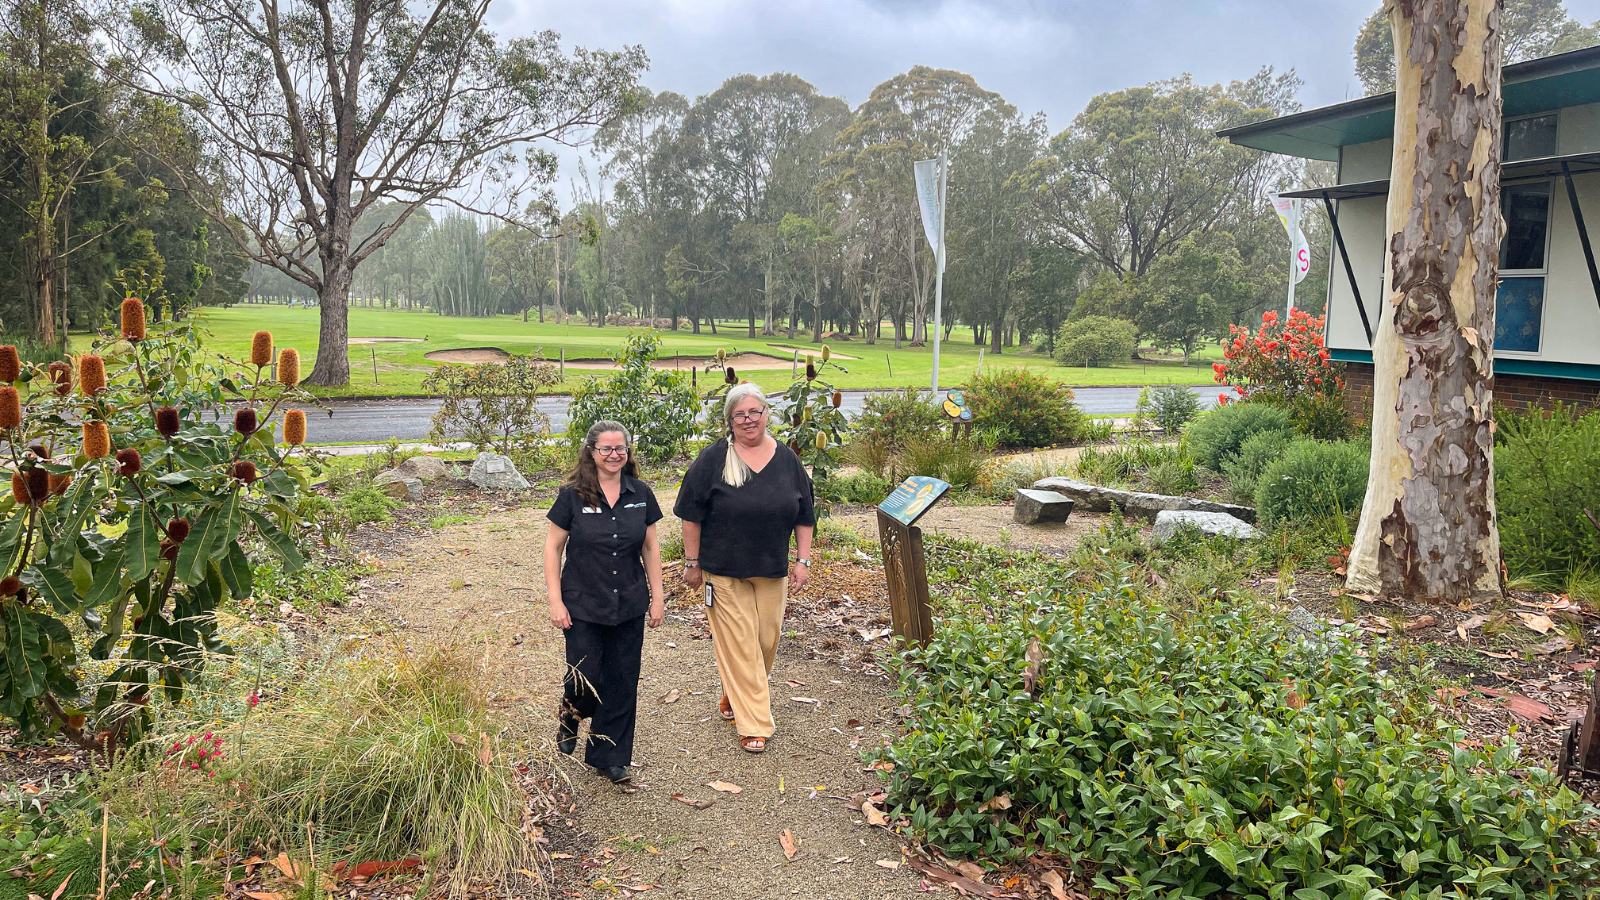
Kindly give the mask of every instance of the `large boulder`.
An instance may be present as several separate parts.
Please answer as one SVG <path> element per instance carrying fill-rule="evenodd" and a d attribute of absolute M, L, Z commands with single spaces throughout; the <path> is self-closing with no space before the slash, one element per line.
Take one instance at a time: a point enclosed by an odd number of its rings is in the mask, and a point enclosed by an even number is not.
<path fill-rule="evenodd" d="M 381 473 L 374 478 L 373 484 L 378 487 L 390 496 L 400 500 L 419 501 L 423 498 L 424 492 L 423 482 L 419 478 L 403 475 L 397 469 Z"/>
<path fill-rule="evenodd" d="M 1248 522 L 1254 522 L 1256 512 L 1253 508 L 1220 502 L 1103 487 L 1065 477 L 1051 477 L 1036 481 L 1033 486 L 1034 490 L 1053 491 L 1075 500 L 1077 510 L 1088 512 L 1109 512 L 1113 505 L 1121 509 L 1124 515 L 1153 521 L 1163 510 L 1223 513 Z"/>
<path fill-rule="evenodd" d="M 1254 526 L 1226 513 L 1189 510 L 1163 510 L 1156 515 L 1151 538 L 1156 542 L 1168 540 L 1184 528 L 1194 528 L 1207 535 L 1224 535 L 1247 540 L 1258 536 L 1258 531 Z"/>
<path fill-rule="evenodd" d="M 415 478 L 427 483 L 449 475 L 449 471 L 445 462 L 435 457 L 423 455 L 409 458 L 401 462 L 393 471 L 404 477 Z"/>
<path fill-rule="evenodd" d="M 492 491 L 516 491 L 530 489 L 530 484 L 507 456 L 480 451 L 473 464 L 468 477 L 471 483 L 480 489 Z"/>
<path fill-rule="evenodd" d="M 1057 492 L 1017 488 L 1014 494 L 1014 522 L 1020 524 L 1035 524 L 1066 521 L 1075 505 L 1073 500 Z"/>

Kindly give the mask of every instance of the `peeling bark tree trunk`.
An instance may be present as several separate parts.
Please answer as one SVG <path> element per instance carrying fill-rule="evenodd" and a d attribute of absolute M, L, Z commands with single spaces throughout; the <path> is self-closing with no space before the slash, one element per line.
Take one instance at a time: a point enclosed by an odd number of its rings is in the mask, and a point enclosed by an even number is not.
<path fill-rule="evenodd" d="M 1499 207 L 1501 108 L 1501 9 L 1497 0 L 1385 0 L 1398 53 L 1394 152 L 1388 208 L 1388 265 L 1385 276 L 1386 314 L 1376 331 L 1372 448 L 1369 484 L 1351 556 L 1348 586 L 1354 590 L 1420 599 L 1459 601 L 1501 592 L 1498 531 L 1495 522 L 1492 407 L 1494 323 L 1498 254 L 1503 228 Z"/>

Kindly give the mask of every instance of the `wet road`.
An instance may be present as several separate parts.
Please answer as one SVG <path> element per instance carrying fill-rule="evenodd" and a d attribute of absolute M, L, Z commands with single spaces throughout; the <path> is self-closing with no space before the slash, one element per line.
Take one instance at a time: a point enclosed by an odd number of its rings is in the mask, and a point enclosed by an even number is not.
<path fill-rule="evenodd" d="M 415 441 L 425 440 L 431 428 L 431 418 L 441 405 L 437 400 L 418 399 L 414 400 L 328 401 L 332 415 L 308 408 L 313 440 L 329 443 L 380 443 L 388 440 Z M 1132 413 L 1141 388 L 1136 386 L 1074 388 L 1077 402 L 1086 413 L 1093 415 L 1128 415 Z M 540 398 L 538 405 L 541 412 L 550 417 L 554 430 L 563 432 L 568 420 L 569 396 Z M 867 391 L 844 391 L 842 410 L 852 417 L 861 410 Z M 1205 409 L 1217 403 L 1218 388 L 1196 385 L 1193 389 Z"/>

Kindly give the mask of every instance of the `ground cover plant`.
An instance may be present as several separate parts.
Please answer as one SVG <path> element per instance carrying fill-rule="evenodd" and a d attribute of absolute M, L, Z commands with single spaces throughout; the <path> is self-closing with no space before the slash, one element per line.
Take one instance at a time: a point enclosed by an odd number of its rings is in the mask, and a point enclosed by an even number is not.
<path fill-rule="evenodd" d="M 1498 414 L 1495 452 L 1496 502 L 1501 540 L 1510 573 L 1548 583 L 1561 583 L 1574 576 L 1590 576 L 1600 571 L 1600 461 L 1600 411 L 1579 416 L 1572 409 L 1558 406 L 1554 410 Z"/>
<path fill-rule="evenodd" d="M 1388 674 L 1343 633 L 1307 636 L 1246 595 L 1228 591 L 1220 601 L 1198 591 L 1185 607 L 1162 603 L 1116 568 L 1084 581 L 1041 564 L 979 561 L 959 575 L 981 599 L 942 591 L 943 625 L 928 649 L 909 653 L 898 673 L 904 702 L 913 710 L 905 732 L 880 754 L 894 810 L 944 852 L 1005 861 L 1045 852 L 1090 866 L 1099 889 L 1125 896 L 1160 898 L 1240 897 L 1357 900 L 1374 897 L 1584 897 L 1593 888 L 1600 861 L 1594 835 L 1580 826 L 1600 813 L 1548 774 L 1525 768 L 1513 744 L 1472 749 L 1454 727 L 1434 721 L 1427 673 Z M 947 552 L 937 547 L 929 554 L 935 571 Z"/>

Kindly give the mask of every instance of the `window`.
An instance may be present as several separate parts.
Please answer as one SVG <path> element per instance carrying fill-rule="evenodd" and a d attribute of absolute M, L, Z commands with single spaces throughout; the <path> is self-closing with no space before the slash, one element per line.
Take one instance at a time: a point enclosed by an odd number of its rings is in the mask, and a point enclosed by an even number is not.
<path fill-rule="evenodd" d="M 1499 263 L 1501 275 L 1496 298 L 1495 350 L 1536 354 L 1540 348 L 1552 187 L 1551 181 L 1502 185 L 1501 204 L 1506 230 L 1500 251 Z"/>
<path fill-rule="evenodd" d="M 1503 123 L 1503 162 L 1557 156 L 1557 114 L 1550 114 L 1508 120 Z"/>

